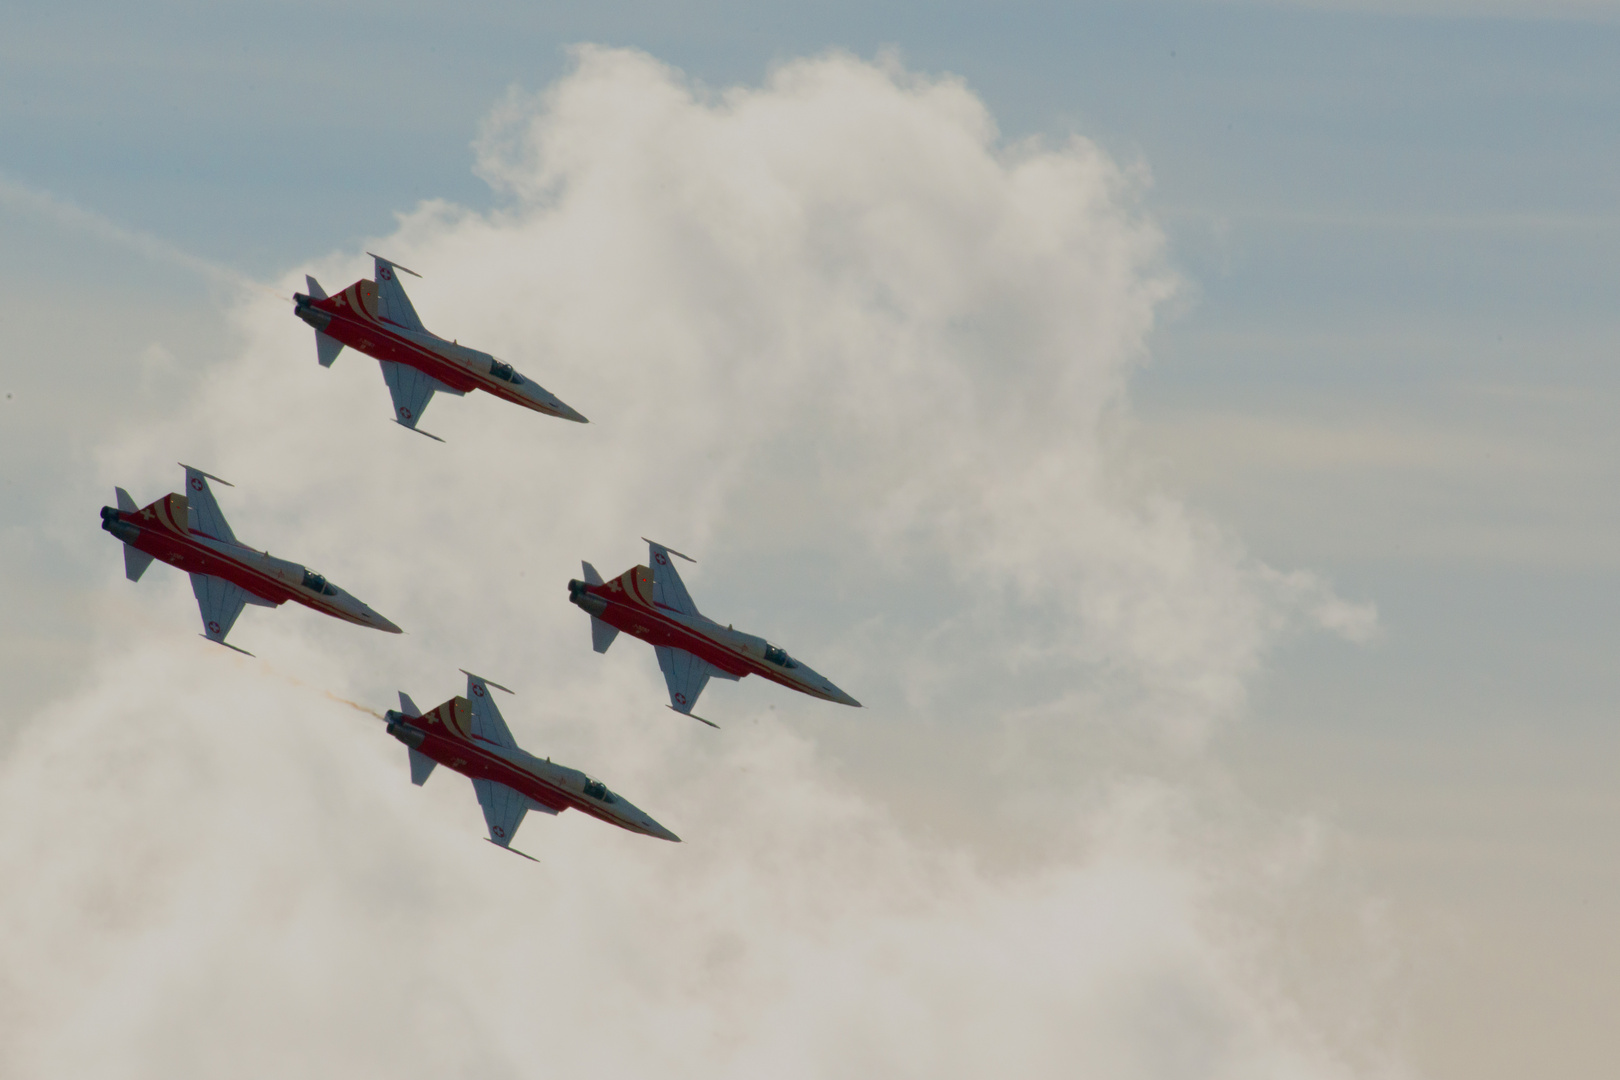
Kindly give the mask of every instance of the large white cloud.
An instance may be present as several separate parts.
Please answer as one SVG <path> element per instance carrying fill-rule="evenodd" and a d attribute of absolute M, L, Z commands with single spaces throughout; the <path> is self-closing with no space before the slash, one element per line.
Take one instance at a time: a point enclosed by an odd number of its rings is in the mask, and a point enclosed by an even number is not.
<path fill-rule="evenodd" d="M 263 659 L 240 658 L 196 640 L 189 588 L 163 566 L 129 587 L 109 544 L 103 625 L 86 691 L 26 724 L 0 761 L 1 806 L 0 869 L 0 1069 L 8 1075 L 340 1075 L 867 1075 L 1340 1076 L 1381 1058 L 1358 999 L 1292 996 L 1276 927 L 1317 858 L 1190 773 L 1206 733 L 1237 710 L 1269 643 L 1297 618 L 1363 636 L 1373 619 L 1307 574 L 1269 571 L 1173 501 L 1143 490 L 1125 452 L 1126 380 L 1173 280 L 1130 178 L 1092 144 L 1003 146 L 985 109 L 964 86 L 838 55 L 783 66 L 763 88 L 705 93 L 640 53 L 582 49 L 574 72 L 539 98 L 512 96 L 479 139 L 479 169 L 510 201 L 490 216 L 425 205 L 371 247 L 429 275 L 411 289 L 429 327 L 501 354 L 595 421 L 584 429 L 475 398 L 435 400 L 424 422 L 446 446 L 394 428 L 374 364 L 350 351 L 326 372 L 287 305 L 252 299 L 239 312 L 245 342 L 160 428 L 116 433 L 103 450 L 107 476 L 146 500 L 172 488 L 177 456 L 238 482 L 221 499 L 242 539 L 316 566 L 408 629 L 406 638 L 370 634 L 297 610 L 248 609 L 232 638 Z M 489 849 L 469 784 L 443 771 L 418 791 L 379 724 L 321 691 L 384 706 L 396 686 L 427 704 L 459 691 L 459 665 L 518 687 L 506 711 L 522 743 L 600 774 L 688 840 L 667 846 L 571 816 L 529 820 L 519 838 L 539 867 Z M 711 685 L 702 704 L 719 734 L 667 713 L 651 650 L 626 638 L 600 658 L 562 588 L 583 555 L 611 574 L 644 557 L 643 534 L 698 555 L 687 581 L 706 612 L 779 639 L 869 705 L 857 713 L 749 683 Z M 330 289 L 367 270 L 359 251 L 312 266 Z M 1335 985 L 1356 986 L 1377 967 L 1353 947 Z"/>

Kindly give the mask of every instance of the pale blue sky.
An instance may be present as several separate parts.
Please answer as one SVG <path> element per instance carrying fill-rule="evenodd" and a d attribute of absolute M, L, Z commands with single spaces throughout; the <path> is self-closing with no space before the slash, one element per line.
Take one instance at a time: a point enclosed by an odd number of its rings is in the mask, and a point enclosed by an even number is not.
<path fill-rule="evenodd" d="M 1416 937 L 1442 924 L 1461 936 L 1417 963 L 1416 1056 L 1438 1076 L 1524 1075 L 1536 1063 L 1567 1075 L 1620 1061 L 1613 1033 L 1581 1009 L 1616 993 L 1614 946 L 1583 949 L 1619 899 L 1614 717 L 1620 597 L 1616 249 L 1620 242 L 1620 24 L 1600 18 L 1461 17 L 1442 4 L 1426 16 L 1240 4 L 757 5 L 457 5 L 453 19 L 426 5 L 14 4 L 0 42 L 0 332 L 4 335 L 5 571 L 8 684 L 42 670 L 69 681 L 83 615 L 72 592 L 88 561 L 111 557 L 76 483 L 108 415 L 154 413 L 221 349 L 217 292 L 178 252 L 261 279 L 391 229 L 396 214 L 434 197 L 482 210 L 497 202 L 470 167 L 477 128 L 509 87 L 540 90 L 567 70 L 570 43 L 637 46 L 711 87 L 758 83 L 773 63 L 838 47 L 868 58 L 892 46 L 911 70 L 960 75 L 991 109 L 1006 138 L 1085 136 L 1154 177 L 1143 206 L 1168 232 L 1170 262 L 1187 281 L 1133 386 L 1143 441 L 1169 485 L 1272 565 L 1316 569 L 1349 598 L 1377 603 L 1384 633 L 1371 647 L 1310 638 L 1275 655 L 1248 724 L 1225 739 L 1234 774 L 1259 801 L 1319 811 L 1349 834 L 1354 856 Z"/>

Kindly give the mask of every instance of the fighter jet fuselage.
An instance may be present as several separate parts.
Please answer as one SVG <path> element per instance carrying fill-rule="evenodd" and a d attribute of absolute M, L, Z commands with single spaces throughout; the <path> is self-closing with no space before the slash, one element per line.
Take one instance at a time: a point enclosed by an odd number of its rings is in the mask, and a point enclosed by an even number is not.
<path fill-rule="evenodd" d="M 655 600 L 654 571 L 640 564 L 614 579 L 598 585 L 578 580 L 569 581 L 570 601 L 614 630 L 625 632 L 654 646 L 691 654 L 712 668 L 719 677 L 735 680 L 755 674 L 801 693 L 840 704 L 859 706 L 859 702 L 832 684 L 829 680 L 765 639 L 724 626 L 694 611 L 686 612 Z M 687 712 L 695 701 L 695 694 L 671 687 L 676 711 Z M 666 558 L 665 574 L 673 577 Z"/>
<path fill-rule="evenodd" d="M 418 754 L 474 780 L 506 787 L 529 801 L 530 808 L 554 815 L 570 808 L 632 832 L 677 842 L 679 838 L 631 803 L 585 773 L 529 754 L 514 744 L 502 725 L 488 737 L 478 734 L 480 725 L 468 697 L 457 696 L 420 717 L 390 709 L 385 715 L 388 733 L 413 751 L 413 777 L 419 784 L 427 778 L 414 761 Z M 492 841 L 507 848 L 522 818 L 522 813 L 501 812 L 493 798 L 485 808 Z M 472 677 L 469 692 L 483 695 L 488 708 L 486 684 Z M 478 792 L 483 802 L 487 789 Z"/>
<path fill-rule="evenodd" d="M 171 493 L 140 510 L 122 510 L 109 506 L 101 509 L 102 528 L 134 550 L 196 576 L 219 579 L 251 596 L 246 602 L 275 607 L 290 600 L 327 615 L 360 625 L 395 633 L 400 629 L 351 595 L 301 565 L 240 544 L 213 537 L 189 526 L 191 512 L 186 495 Z M 236 613 L 216 616 L 205 607 L 204 622 L 209 639 L 222 642 Z"/>
<path fill-rule="evenodd" d="M 441 338 L 422 327 L 398 283 L 394 264 L 378 259 L 377 273 L 388 289 L 380 301 L 378 282 L 361 279 L 332 297 L 323 295 L 312 278 L 309 285 L 315 295 L 295 293 L 295 314 L 317 332 L 322 365 L 330 365 L 342 345 L 350 347 L 381 361 L 395 399 L 396 420 L 413 430 L 434 390 L 459 395 L 476 389 L 543 414 L 585 423 L 582 415 L 493 355 Z M 402 365 L 428 376 L 427 383 L 399 379 L 388 365 Z"/>

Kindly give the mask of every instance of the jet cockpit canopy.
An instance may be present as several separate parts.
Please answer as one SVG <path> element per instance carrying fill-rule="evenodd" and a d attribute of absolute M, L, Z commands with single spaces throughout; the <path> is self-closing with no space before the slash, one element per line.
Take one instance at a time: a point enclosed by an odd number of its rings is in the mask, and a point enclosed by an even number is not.
<path fill-rule="evenodd" d="M 765 660 L 787 669 L 792 669 L 798 666 L 796 662 L 783 649 L 778 646 L 767 644 L 764 653 Z"/>
<path fill-rule="evenodd" d="M 337 594 L 337 589 L 326 581 L 324 577 L 306 568 L 303 575 L 302 586 L 322 595 L 332 596 Z"/>
<path fill-rule="evenodd" d="M 525 380 L 521 375 L 517 374 L 511 365 L 494 358 L 492 358 L 490 374 L 498 378 L 516 385 L 522 385 Z"/>
<path fill-rule="evenodd" d="M 603 783 L 587 776 L 583 789 L 584 795 L 608 804 L 616 802 L 615 798 Z"/>

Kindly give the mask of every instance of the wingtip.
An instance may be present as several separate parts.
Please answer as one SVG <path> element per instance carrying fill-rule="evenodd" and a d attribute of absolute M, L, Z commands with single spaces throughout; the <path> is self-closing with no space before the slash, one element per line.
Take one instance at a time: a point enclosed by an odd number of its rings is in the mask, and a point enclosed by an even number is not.
<path fill-rule="evenodd" d="M 492 839 L 485 837 L 486 841 L 501 850 L 506 851 L 538 864 L 539 860 L 519 850 L 506 845 L 502 845 L 497 843 Z"/>
<path fill-rule="evenodd" d="M 721 726 L 713 722 L 694 713 L 686 712 L 682 712 L 671 705 L 665 705 L 669 710 L 675 712 L 679 715 L 686 716 L 707 725 L 712 728 L 718 730 Z"/>
<path fill-rule="evenodd" d="M 222 640 L 217 640 L 209 637 L 205 634 L 203 635 L 197 635 L 202 639 L 221 646 L 246 656 L 256 658 L 255 654 L 247 651 Z"/>
<path fill-rule="evenodd" d="M 229 487 L 234 487 L 235 485 L 201 469 L 186 464 L 182 462 L 177 462 L 183 469 L 192 470 L 209 479 Z"/>
<path fill-rule="evenodd" d="M 446 440 L 416 427 L 411 426 L 396 418 L 392 421 L 407 430 L 444 444 Z"/>

